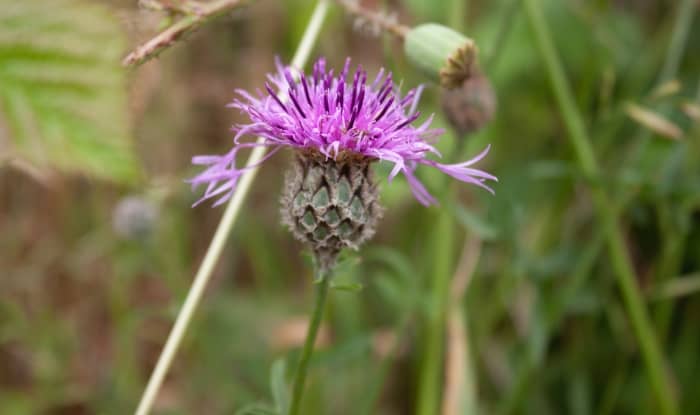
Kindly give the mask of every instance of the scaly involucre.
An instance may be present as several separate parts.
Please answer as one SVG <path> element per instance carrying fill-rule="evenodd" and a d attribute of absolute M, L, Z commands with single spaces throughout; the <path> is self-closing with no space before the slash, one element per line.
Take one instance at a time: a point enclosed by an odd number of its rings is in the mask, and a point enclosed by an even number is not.
<path fill-rule="evenodd" d="M 190 180 L 193 186 L 207 185 L 204 195 L 197 203 L 210 198 L 219 197 L 214 206 L 223 203 L 231 197 L 241 176 L 247 171 L 264 162 L 282 147 L 291 147 L 301 151 L 318 153 L 327 158 L 360 157 L 391 162 L 394 166 L 388 178 L 390 182 L 400 172 L 407 178 L 414 196 L 425 206 L 436 202 L 413 172 L 419 164 L 431 166 L 461 181 L 474 184 L 492 192 L 485 180 L 497 180 L 495 176 L 470 167 L 488 154 L 489 147 L 471 160 L 455 164 L 443 164 L 427 158 L 430 153 L 439 156 L 438 150 L 431 144 L 443 131 L 429 128 L 432 116 L 418 126 L 412 125 L 421 115 L 416 109 L 423 87 L 410 90 L 402 97 L 390 74 L 381 69 L 373 81 L 368 84 L 366 72 L 359 66 L 350 82 L 345 81 L 351 64 L 348 57 L 341 72 L 335 77 L 333 69 L 327 70 L 325 59 L 321 58 L 315 63 L 312 75 L 308 77 L 301 73 L 297 81 L 292 75 L 292 68 L 285 67 L 277 60 L 277 73 L 268 75 L 265 94 L 260 91 L 254 96 L 243 90 L 235 91 L 241 96 L 228 106 L 242 110 L 250 119 L 250 123 L 237 125 L 233 129 L 236 133 L 233 147 L 227 154 L 198 156 L 191 159 L 194 164 L 208 166 L 205 171 Z M 236 156 L 242 150 L 264 145 L 272 150 L 258 163 L 247 167 L 236 167 Z M 263 142 L 242 142 L 243 137 L 258 136 L 265 138 Z"/>

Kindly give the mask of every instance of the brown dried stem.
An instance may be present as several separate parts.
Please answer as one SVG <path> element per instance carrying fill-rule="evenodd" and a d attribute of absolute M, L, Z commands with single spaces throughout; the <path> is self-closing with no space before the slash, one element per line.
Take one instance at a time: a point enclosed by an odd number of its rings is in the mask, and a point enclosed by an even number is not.
<path fill-rule="evenodd" d="M 200 2 L 188 0 L 139 0 L 139 6 L 148 9 L 155 11 L 164 12 L 178 13 L 186 15 L 189 14 L 197 14 L 200 7 L 202 6 Z"/>
<path fill-rule="evenodd" d="M 375 25 L 385 31 L 394 35 L 403 40 L 406 34 L 410 29 L 409 27 L 398 23 L 395 19 L 380 12 L 378 12 L 362 7 L 359 0 L 336 0 L 338 4 L 342 6 L 348 13 L 357 17 L 365 20 Z"/>
<path fill-rule="evenodd" d="M 197 29 L 205 22 L 229 11 L 243 4 L 244 0 L 215 0 L 210 2 L 204 3 L 191 1 L 183 2 L 181 7 L 176 10 L 172 8 L 170 4 L 163 4 L 163 10 L 173 11 L 174 10 L 184 14 L 185 16 L 146 42 L 139 46 L 122 60 L 123 66 L 128 66 L 140 64 L 154 57 L 167 48 L 171 46 L 185 35 L 192 32 Z"/>

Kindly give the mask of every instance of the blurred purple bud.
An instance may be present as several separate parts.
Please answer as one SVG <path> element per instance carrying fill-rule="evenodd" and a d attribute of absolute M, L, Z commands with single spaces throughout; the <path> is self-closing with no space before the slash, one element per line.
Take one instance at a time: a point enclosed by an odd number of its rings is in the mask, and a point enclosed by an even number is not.
<path fill-rule="evenodd" d="M 158 208 L 152 201 L 148 200 L 141 196 L 128 196 L 120 199 L 113 211 L 112 218 L 113 229 L 118 235 L 126 239 L 138 240 L 146 238 L 151 234 L 158 216 Z"/>

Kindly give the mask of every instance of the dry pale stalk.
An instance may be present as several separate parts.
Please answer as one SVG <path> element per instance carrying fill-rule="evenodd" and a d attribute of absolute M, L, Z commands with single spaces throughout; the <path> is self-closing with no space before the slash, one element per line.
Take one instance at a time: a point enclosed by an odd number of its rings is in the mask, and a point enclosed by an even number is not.
<path fill-rule="evenodd" d="M 454 415 L 466 413 L 462 407 L 474 402 L 474 380 L 471 376 L 472 371 L 469 356 L 469 344 L 466 324 L 459 306 L 465 294 L 472 276 L 477 266 L 481 250 L 481 239 L 471 235 L 465 243 L 459 262 L 451 283 L 451 295 L 447 325 L 447 348 L 445 360 L 445 382 L 442 406 L 442 415 Z"/>

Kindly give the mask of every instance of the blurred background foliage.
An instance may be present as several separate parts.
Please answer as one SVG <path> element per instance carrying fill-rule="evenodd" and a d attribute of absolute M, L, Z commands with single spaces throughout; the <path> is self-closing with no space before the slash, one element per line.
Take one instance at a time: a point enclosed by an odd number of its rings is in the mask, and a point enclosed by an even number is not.
<path fill-rule="evenodd" d="M 450 293 L 442 367 L 447 369 L 437 382 L 443 414 L 657 414 L 637 344 L 615 282 L 600 223 L 591 204 L 590 186 L 602 186 L 615 202 L 636 275 L 672 377 L 683 414 L 700 414 L 700 271 L 700 26 L 694 18 L 698 2 L 686 0 L 541 0 L 545 14 L 604 175 L 590 179 L 579 170 L 520 0 L 367 0 L 362 5 L 394 12 L 406 24 L 434 21 L 460 28 L 480 45 L 482 69 L 492 82 L 499 102 L 494 120 L 478 133 L 463 138 L 451 132 L 440 107 L 440 89 L 430 84 L 420 107 L 424 114 L 436 112 L 436 124 L 448 130 L 439 145 L 447 160 L 459 160 L 491 143 L 492 151 L 482 166 L 499 177 L 495 196 L 468 186 L 450 185 L 438 173 L 418 171 L 443 204 L 427 209 L 417 204 L 401 179 L 381 189 L 387 212 L 376 238 L 342 265 L 337 280 L 365 285 L 361 292 L 333 292 L 303 407 L 310 414 L 418 414 L 426 356 L 433 353 L 431 323 L 438 308 L 434 274 L 443 269 L 455 274 Z M 148 38 L 163 22 L 163 14 L 143 11 L 131 0 L 0 0 L 0 414 L 123 414 L 132 412 L 222 211 L 190 205 L 197 197 L 183 181 L 197 172 L 189 163 L 191 155 L 223 152 L 230 144 L 229 128 L 241 115 L 226 108 L 235 88 L 260 88 L 276 54 L 289 61 L 314 4 L 304 0 L 257 0 L 207 25 L 157 58 L 131 70 L 118 64 L 130 47 Z M 310 268 L 293 239 L 278 225 L 278 194 L 289 154 L 279 155 L 260 172 L 185 343 L 157 401 L 156 414 L 232 414 L 247 403 L 271 401 L 269 373 L 277 358 L 294 363 L 304 334 L 304 315 L 310 307 Z M 315 51 L 339 66 L 348 55 L 374 73 L 384 65 L 409 87 L 425 81 L 407 63 L 395 38 L 370 36 L 359 23 L 334 7 Z"/>

